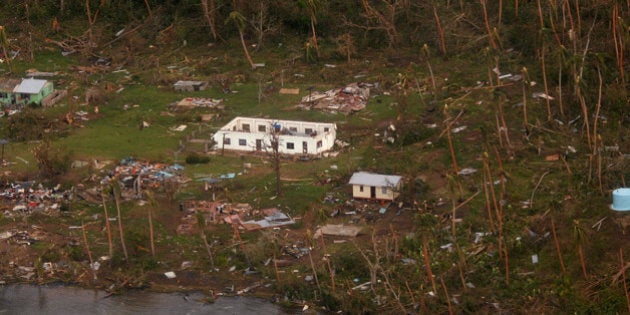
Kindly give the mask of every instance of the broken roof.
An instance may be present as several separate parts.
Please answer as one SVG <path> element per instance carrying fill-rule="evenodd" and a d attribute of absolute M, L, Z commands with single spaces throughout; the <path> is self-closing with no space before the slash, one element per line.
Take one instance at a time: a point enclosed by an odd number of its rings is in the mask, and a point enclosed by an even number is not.
<path fill-rule="evenodd" d="M 364 185 L 384 187 L 388 187 L 397 186 L 400 181 L 402 177 L 395 175 L 385 175 L 373 173 L 365 172 L 355 172 L 350 179 L 349 184 L 354 185 Z"/>
<path fill-rule="evenodd" d="M 13 91 L 14 93 L 35 94 L 39 93 L 44 86 L 45 86 L 48 81 L 47 80 L 43 80 L 31 78 L 27 79 L 23 79 L 21 83 L 17 86 L 15 88 Z"/>

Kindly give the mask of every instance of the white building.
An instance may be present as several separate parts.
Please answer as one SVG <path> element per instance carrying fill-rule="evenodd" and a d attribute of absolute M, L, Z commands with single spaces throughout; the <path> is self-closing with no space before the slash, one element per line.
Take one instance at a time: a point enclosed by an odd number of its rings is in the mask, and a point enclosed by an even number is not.
<path fill-rule="evenodd" d="M 364 172 L 355 172 L 350 179 L 349 183 L 353 188 L 353 198 L 375 199 L 380 200 L 394 200 L 399 194 L 401 186 L 401 176 L 393 175 L 386 175 Z"/>
<path fill-rule="evenodd" d="M 283 154 L 300 154 L 317 155 L 332 149 L 336 138 L 336 125 L 332 123 L 280 120 L 244 117 L 236 117 L 213 135 L 214 145 L 213 149 L 218 150 L 254 151 L 271 152 L 271 140 L 273 136 L 273 131 L 277 133 L 279 141 L 279 152 Z"/>

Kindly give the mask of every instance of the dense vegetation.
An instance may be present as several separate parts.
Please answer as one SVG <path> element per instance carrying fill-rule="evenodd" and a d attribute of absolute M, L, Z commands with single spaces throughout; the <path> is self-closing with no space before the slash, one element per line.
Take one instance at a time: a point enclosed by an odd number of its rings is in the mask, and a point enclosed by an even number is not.
<path fill-rule="evenodd" d="M 5 76 L 20 77 L 25 69 L 71 72 L 55 81 L 76 96 L 94 87 L 103 91 L 102 118 L 86 123 L 87 128 L 74 128 L 63 123 L 63 114 L 81 102 L 69 97 L 65 108 L 31 109 L 2 120 L 3 136 L 12 140 L 12 150 L 32 162 L 14 166 L 23 172 L 9 176 L 32 178 L 37 163 L 40 174 L 74 185 L 80 175 L 68 175 L 69 154 L 82 158 L 119 159 L 129 155 L 156 161 L 191 161 L 188 172 L 226 172 L 238 167 L 244 161 L 222 156 L 204 157 L 197 152 L 176 156 L 178 135 L 162 136 L 171 124 L 196 122 L 194 115 L 160 116 L 167 104 L 181 97 L 167 88 L 175 80 L 185 78 L 210 80 L 214 90 L 197 95 L 219 95 L 223 87 L 237 87 L 239 94 L 230 95 L 230 108 L 214 122 L 218 126 L 235 115 L 281 116 L 338 122 L 340 137 L 352 144 L 335 159 L 304 162 L 286 161 L 282 170 L 292 177 L 334 178 L 328 185 L 292 184 L 275 200 L 272 169 L 236 180 L 225 191 L 226 199 L 247 201 L 258 206 L 285 205 L 305 220 L 296 228 L 320 257 L 329 252 L 334 278 L 327 263 L 317 263 L 318 287 L 293 278 L 276 283 L 276 289 L 294 300 L 312 300 L 331 309 L 357 313 L 374 311 L 437 313 L 519 312 L 554 313 L 630 313 L 626 274 L 630 252 L 625 217 L 608 209 L 612 190 L 626 185 L 630 149 L 628 75 L 630 40 L 630 3 L 622 1 L 539 0 L 420 1 L 390 0 L 333 1 L 329 0 L 268 1 L 172 0 L 167 1 L 67 0 L 8 0 L 0 2 L 0 55 Z M 382 223 L 359 242 L 321 246 L 309 234 L 319 224 L 336 220 L 329 214 L 340 205 L 320 203 L 324 194 L 337 194 L 351 173 L 357 169 L 405 175 L 406 183 L 401 199 L 412 226 L 404 230 Z M 349 116 L 284 110 L 295 102 L 266 92 L 285 84 L 303 88 L 337 86 L 359 79 L 380 84 L 366 111 Z M 278 252 L 271 235 L 247 236 L 249 257 L 238 257 L 240 265 L 253 262 L 271 278 L 278 276 L 259 262 Z M 164 204 L 173 205 L 171 198 L 209 197 L 189 186 L 189 191 L 165 193 Z M 140 251 L 134 261 L 142 272 L 158 268 L 155 260 Z M 187 258 L 198 244 L 177 237 L 163 240 L 163 244 L 178 244 Z M 131 224 L 130 242 L 147 244 L 146 232 Z M 217 249 L 217 267 L 229 267 L 230 251 Z M 393 144 L 376 137 L 394 124 Z M 372 282 L 364 293 L 353 289 L 355 279 Z M 111 62 L 111 68 L 99 69 L 98 59 Z M 120 110 L 130 104 L 141 104 L 138 111 Z M 151 128 L 137 130 L 141 121 L 151 121 Z M 263 168 L 267 165 L 252 157 L 245 160 Z M 339 165 L 336 174 L 327 168 L 333 163 Z M 136 224 L 145 219 L 140 215 L 130 218 Z M 74 53 L 62 58 L 58 50 Z M 477 171 L 463 176 L 463 168 Z M 100 211 L 92 207 L 84 216 Z M 34 150 L 32 140 L 41 140 Z"/>

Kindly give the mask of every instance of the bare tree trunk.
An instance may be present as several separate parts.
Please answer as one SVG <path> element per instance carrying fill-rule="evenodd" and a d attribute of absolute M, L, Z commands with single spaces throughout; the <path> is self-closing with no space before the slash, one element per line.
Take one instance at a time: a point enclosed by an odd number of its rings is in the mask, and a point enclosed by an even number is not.
<path fill-rule="evenodd" d="M 316 282 L 316 284 L 319 290 L 321 291 L 321 287 L 318 279 L 317 272 L 314 265 L 311 252 L 312 250 L 309 248 L 308 252 L 310 264 L 312 269 L 313 275 Z"/>
<path fill-rule="evenodd" d="M 427 276 L 431 282 L 433 290 L 434 293 L 437 294 L 437 286 L 435 282 L 434 276 L 432 272 L 429 253 L 428 246 L 426 239 L 423 238 L 423 246 L 422 244 L 423 250 L 423 255 L 425 267 L 427 274 Z"/>
<path fill-rule="evenodd" d="M 216 7 L 216 3 L 215 0 L 201 0 L 201 4 L 203 11 L 204 16 L 209 25 L 211 34 L 214 40 L 217 40 L 218 34 L 217 35 L 215 16 Z"/>
<path fill-rule="evenodd" d="M 276 177 L 276 196 L 283 196 L 282 188 L 281 179 L 281 171 L 280 167 L 281 161 L 281 155 L 279 151 L 279 137 L 278 133 L 275 129 L 275 126 L 271 125 L 271 144 L 273 163 L 274 170 Z"/>
<path fill-rule="evenodd" d="M 522 90 L 523 112 L 523 125 L 526 129 L 526 133 L 528 132 L 529 128 L 527 113 L 527 86 L 529 83 L 529 78 L 528 71 L 526 67 L 523 67 L 521 71 L 522 75 Z"/>
<path fill-rule="evenodd" d="M 319 49 L 317 37 L 315 29 L 315 19 L 314 14 L 312 14 L 311 19 L 311 24 L 312 38 L 313 44 L 315 48 L 318 59 L 320 56 L 320 51 Z"/>
<path fill-rule="evenodd" d="M 88 256 L 89 260 L 89 267 L 92 271 L 93 276 L 94 280 L 98 280 L 97 279 L 96 271 L 94 267 L 93 260 L 88 242 L 87 237 L 85 230 L 85 226 L 83 222 L 82 223 L 81 228 L 84 242 Z"/>
<path fill-rule="evenodd" d="M 552 120 L 552 116 L 550 102 L 550 98 L 548 86 L 546 73 L 545 54 L 545 47 L 544 42 L 541 51 L 541 62 L 543 81 L 546 97 L 545 97 L 547 113 L 547 120 L 550 121 Z"/>
<path fill-rule="evenodd" d="M 497 49 L 497 46 L 494 39 L 494 34 L 491 29 L 489 23 L 488 15 L 487 11 L 486 2 L 488 0 L 479 0 L 483 10 L 484 22 L 485 26 L 489 39 L 490 47 L 493 49 Z"/>
<path fill-rule="evenodd" d="M 111 226 L 109 220 L 108 210 L 107 209 L 107 205 L 105 200 L 104 195 L 101 194 L 102 201 L 104 209 L 105 221 L 108 239 L 109 251 L 109 255 L 110 259 L 113 258 L 113 243 L 112 239 Z"/>
<path fill-rule="evenodd" d="M 445 295 L 448 307 L 449 313 L 451 315 L 453 315 L 454 314 L 451 302 L 450 301 L 450 297 L 444 281 L 443 279 L 444 275 L 440 276 L 440 281 Z"/>
<path fill-rule="evenodd" d="M 440 40 L 440 46 L 443 56 L 446 56 L 447 52 L 446 50 L 444 33 L 437 10 L 436 6 L 434 2 L 432 2 L 433 13 L 436 25 L 436 26 Z"/>
<path fill-rule="evenodd" d="M 245 55 L 247 60 L 249 64 L 252 69 L 255 69 L 255 66 L 248 50 L 247 47 L 246 43 L 245 43 L 243 31 L 239 29 L 239 36 Z"/>
<path fill-rule="evenodd" d="M 552 227 L 552 233 L 559 260 L 561 267 L 562 273 L 566 275 L 566 270 L 563 259 L 561 251 L 561 248 L 556 234 L 556 230 L 555 221 L 553 217 L 553 215 L 551 219 Z"/>
<path fill-rule="evenodd" d="M 152 215 L 153 208 L 151 205 L 148 209 L 149 232 L 150 236 L 150 243 L 151 253 L 152 257 L 155 257 L 155 250 L 154 235 L 154 231 Z"/>
<path fill-rule="evenodd" d="M 124 256 L 126 261 L 128 261 L 128 255 L 127 248 L 125 242 L 124 233 L 120 203 L 120 187 L 117 181 L 113 179 L 112 183 L 111 183 L 114 195 L 116 207 L 117 207 L 117 219 L 119 228 L 119 232 L 121 241 L 121 245 L 123 249 Z"/>
<path fill-rule="evenodd" d="M 322 247 L 329 271 L 330 276 L 331 278 L 331 282 L 333 294 L 335 291 L 335 279 L 333 270 L 331 266 L 330 258 L 327 252 L 325 244 L 324 236 L 322 235 L 321 237 Z"/>
<path fill-rule="evenodd" d="M 144 0 L 144 3 L 146 7 L 147 11 L 149 15 L 149 17 L 152 17 L 152 10 L 149 3 L 148 4 L 148 0 Z"/>
<path fill-rule="evenodd" d="M 200 234 L 210 260 L 212 272 L 213 271 L 215 270 L 214 257 L 210 246 L 207 240 L 207 237 L 203 228 L 200 232 Z"/>
<path fill-rule="evenodd" d="M 629 293 L 626 279 L 626 275 L 625 264 L 623 256 L 623 250 L 620 246 L 619 251 L 619 256 L 621 264 L 620 263 L 622 273 L 622 277 L 627 304 L 627 306 L 630 313 L 630 295 Z"/>

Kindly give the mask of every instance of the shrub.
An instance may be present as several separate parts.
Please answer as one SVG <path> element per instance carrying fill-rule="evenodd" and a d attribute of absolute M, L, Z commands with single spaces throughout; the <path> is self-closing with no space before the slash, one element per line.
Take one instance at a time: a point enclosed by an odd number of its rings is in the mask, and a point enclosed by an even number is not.
<path fill-rule="evenodd" d="M 207 164 L 210 160 L 210 158 L 206 156 L 201 156 L 195 153 L 191 153 L 186 157 L 185 162 L 188 164 Z"/>

